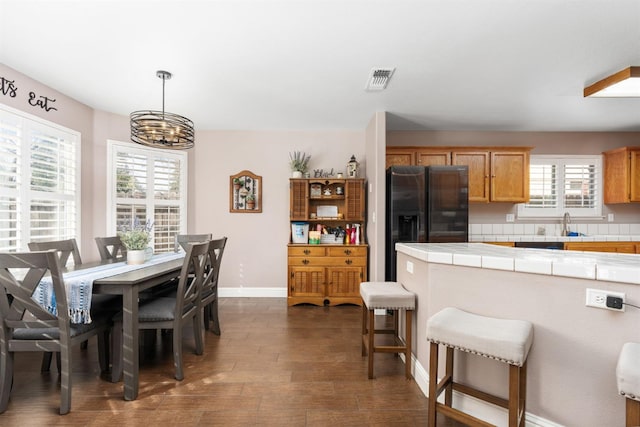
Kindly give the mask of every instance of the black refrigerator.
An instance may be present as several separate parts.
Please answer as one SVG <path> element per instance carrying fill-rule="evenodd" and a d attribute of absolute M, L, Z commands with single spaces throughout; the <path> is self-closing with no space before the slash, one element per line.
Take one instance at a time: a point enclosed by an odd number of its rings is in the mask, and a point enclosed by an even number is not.
<path fill-rule="evenodd" d="M 385 281 L 396 281 L 396 266 L 397 260 L 395 247 L 396 242 L 468 242 L 468 166 L 390 166 L 386 173 L 386 228 Z"/>

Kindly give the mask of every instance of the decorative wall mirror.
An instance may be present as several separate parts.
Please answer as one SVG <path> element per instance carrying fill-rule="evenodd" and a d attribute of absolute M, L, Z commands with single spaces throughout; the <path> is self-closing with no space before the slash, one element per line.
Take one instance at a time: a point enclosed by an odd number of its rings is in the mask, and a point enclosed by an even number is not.
<path fill-rule="evenodd" d="M 250 171 L 244 170 L 235 175 L 230 176 L 230 212 L 243 213 L 258 213 L 262 212 L 262 177 L 254 174 Z"/>

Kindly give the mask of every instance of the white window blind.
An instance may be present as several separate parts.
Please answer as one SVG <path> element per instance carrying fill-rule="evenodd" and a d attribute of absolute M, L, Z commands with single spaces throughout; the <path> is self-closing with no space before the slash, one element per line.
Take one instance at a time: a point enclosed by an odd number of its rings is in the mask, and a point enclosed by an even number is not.
<path fill-rule="evenodd" d="M 109 206 L 112 206 L 110 228 L 114 234 L 124 226 L 131 225 L 136 220 L 143 225 L 148 220 L 153 221 L 152 244 L 155 253 L 173 251 L 175 235 L 186 232 L 187 193 L 186 189 L 187 177 L 187 153 L 141 147 L 128 143 L 109 141 L 109 162 L 112 173 L 110 177 L 110 199 Z"/>
<path fill-rule="evenodd" d="M 562 217 L 566 211 L 572 216 L 581 217 L 601 217 L 602 205 L 601 183 L 602 179 L 602 166 L 601 156 L 532 156 L 530 166 L 530 202 L 518 205 L 518 217 Z"/>
<path fill-rule="evenodd" d="M 80 137 L 79 133 L 4 106 L 0 106 L 0 251 L 11 251 L 28 250 L 27 244 L 31 241 L 43 241 L 75 238 L 79 240 L 80 220 L 80 179 Z"/>

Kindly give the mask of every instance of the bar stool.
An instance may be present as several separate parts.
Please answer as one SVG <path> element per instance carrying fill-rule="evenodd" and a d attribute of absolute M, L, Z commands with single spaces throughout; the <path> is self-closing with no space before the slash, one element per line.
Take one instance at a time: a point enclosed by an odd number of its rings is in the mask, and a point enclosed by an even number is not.
<path fill-rule="evenodd" d="M 640 343 L 633 343 L 629 342 L 624 344 L 619 357 L 616 369 L 617 384 L 619 393 L 626 397 L 626 427 L 640 426 Z"/>
<path fill-rule="evenodd" d="M 427 339 L 430 343 L 429 380 L 429 396 L 428 427 L 436 427 L 436 415 L 439 413 L 470 426 L 488 426 L 486 422 L 452 407 L 452 394 L 453 390 L 508 409 L 509 427 L 524 426 L 526 395 L 526 376 L 527 356 L 533 341 L 533 327 L 530 322 L 521 320 L 511 320 L 492 318 L 466 312 L 456 308 L 449 307 L 442 310 L 431 317 L 427 322 Z M 453 375 L 454 365 L 454 349 L 471 353 L 503 362 L 509 364 L 509 399 L 504 399 L 454 381 Z M 446 376 L 438 383 L 438 344 L 443 344 L 446 348 Z M 445 404 L 436 401 L 438 397 L 445 390 Z"/>
<path fill-rule="evenodd" d="M 374 353 L 403 353 L 405 357 L 405 375 L 407 379 L 411 379 L 411 355 L 412 315 L 415 308 L 415 294 L 406 290 L 399 282 L 361 282 L 360 287 L 360 294 L 363 300 L 362 335 L 362 356 L 368 355 L 368 378 L 373 379 L 373 363 Z M 375 329 L 375 309 L 393 310 L 394 322 L 394 329 Z M 375 334 L 394 334 L 395 345 L 375 345 Z M 405 334 L 404 339 L 399 336 L 398 317 L 400 309 L 406 312 Z"/>

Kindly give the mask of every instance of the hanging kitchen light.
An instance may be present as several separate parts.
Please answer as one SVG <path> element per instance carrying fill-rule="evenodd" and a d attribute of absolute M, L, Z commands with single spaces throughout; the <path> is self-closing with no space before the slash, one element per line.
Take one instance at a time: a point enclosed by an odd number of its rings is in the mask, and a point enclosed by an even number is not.
<path fill-rule="evenodd" d="M 165 97 L 165 81 L 172 77 L 170 72 L 160 70 L 155 73 L 163 82 L 162 111 L 148 110 L 135 111 L 130 114 L 131 140 L 136 143 L 152 147 L 170 149 L 188 149 L 194 147 L 194 129 L 193 122 L 187 118 L 173 113 L 165 112 L 165 107 L 164 103 Z"/>

